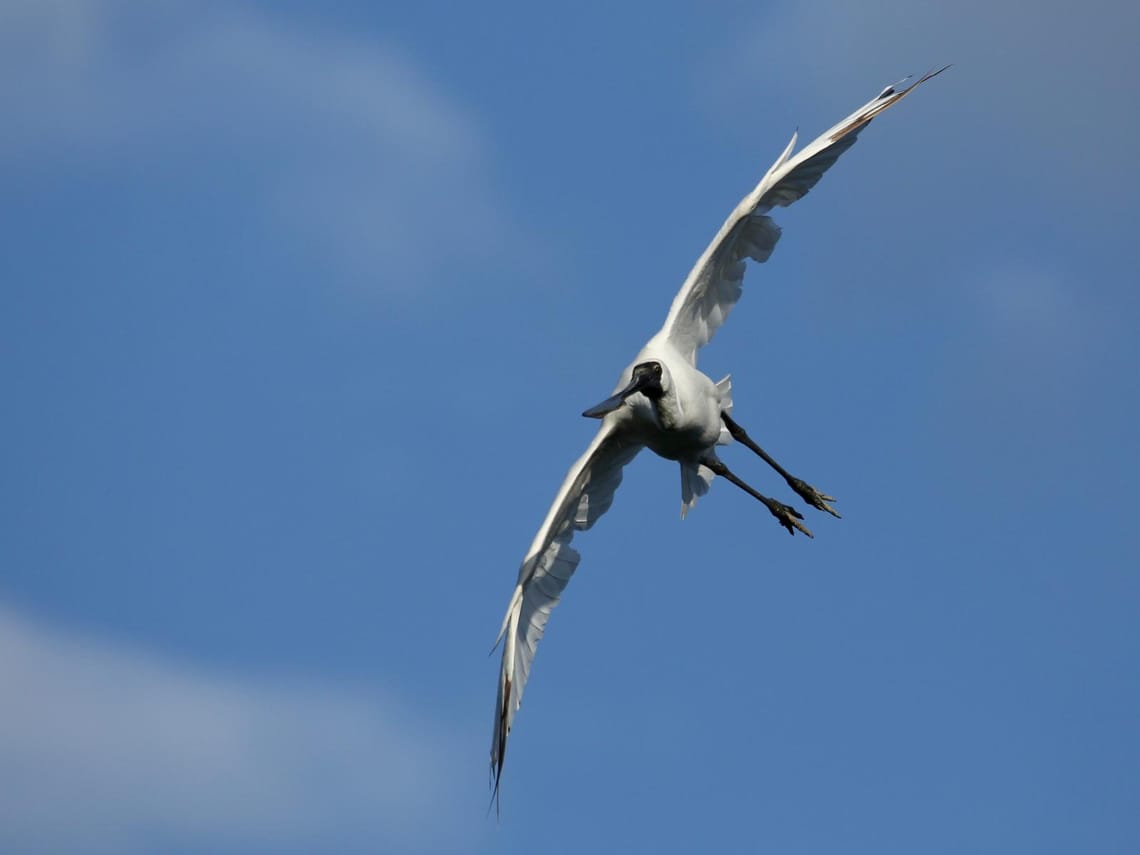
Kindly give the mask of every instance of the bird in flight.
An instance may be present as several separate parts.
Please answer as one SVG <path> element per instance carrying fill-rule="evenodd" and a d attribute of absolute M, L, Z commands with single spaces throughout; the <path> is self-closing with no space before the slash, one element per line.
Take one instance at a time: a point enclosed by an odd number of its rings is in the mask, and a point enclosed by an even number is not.
<path fill-rule="evenodd" d="M 782 469 L 733 418 L 730 378 L 715 382 L 696 368 L 697 350 L 709 342 L 740 297 L 746 261 L 766 262 L 782 233 L 768 213 L 778 206 L 787 206 L 804 196 L 852 144 L 871 120 L 944 69 L 928 73 L 907 86 L 892 85 L 795 154 L 796 134 L 756 187 L 735 208 L 695 264 L 674 299 L 664 324 L 623 372 L 612 395 L 582 414 L 602 421 L 600 428 L 585 452 L 570 469 L 523 561 L 496 643 L 503 646 L 490 759 L 493 797 L 497 805 L 507 742 L 537 648 L 551 614 L 581 557 L 570 544 L 575 532 L 589 529 L 610 507 L 624 467 L 645 447 L 681 466 L 682 518 L 708 489 L 715 476 L 721 476 L 760 501 L 788 532 L 812 536 L 797 509 L 761 494 L 734 474 L 717 456 L 716 447 L 737 440 L 765 460 L 808 505 L 838 517 L 830 503 L 836 500 Z"/>

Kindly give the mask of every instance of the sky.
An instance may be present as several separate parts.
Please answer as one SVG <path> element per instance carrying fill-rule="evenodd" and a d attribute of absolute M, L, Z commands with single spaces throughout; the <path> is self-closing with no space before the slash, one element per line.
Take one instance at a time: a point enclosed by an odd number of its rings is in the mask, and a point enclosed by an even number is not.
<path fill-rule="evenodd" d="M 1140 387 L 1135 241 L 1139 115 L 1129 96 L 1139 12 L 1131 3 L 807 1 L 634 4 L 192 2 L 188 0 L 0 0 L 0 413 L 0 850 L 25 853 L 559 852 L 1132 853 L 1140 850 L 1140 538 L 1134 522 Z M 487 760 L 499 658 L 488 655 L 524 553 L 562 477 L 597 427 L 582 417 L 662 321 L 675 290 L 722 220 L 798 130 L 806 142 L 896 79 L 950 62 L 954 67 L 876 121 L 806 199 L 776 214 L 785 234 L 769 263 L 750 269 L 739 308 L 700 359 L 712 377 L 733 373 L 735 417 L 792 472 L 836 497 L 843 520 L 809 514 L 815 540 L 788 537 L 755 501 L 720 482 L 682 524 L 676 467 L 644 453 L 630 466 L 611 512 L 576 542 L 584 558 L 547 630 L 509 746 L 499 821 L 488 815 Z M 721 455 L 745 479 L 786 502 L 794 497 L 744 448 Z"/>

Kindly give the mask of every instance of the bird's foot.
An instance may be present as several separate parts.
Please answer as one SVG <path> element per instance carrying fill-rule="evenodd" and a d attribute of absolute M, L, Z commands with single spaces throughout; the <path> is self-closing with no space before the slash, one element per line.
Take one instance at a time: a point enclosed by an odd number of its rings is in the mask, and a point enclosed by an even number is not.
<path fill-rule="evenodd" d="M 770 498 L 765 503 L 769 510 L 781 525 L 788 530 L 790 535 L 794 535 L 797 529 L 810 538 L 814 537 L 810 530 L 800 522 L 804 518 L 796 509 Z"/>
<path fill-rule="evenodd" d="M 841 518 L 840 514 L 831 507 L 827 502 L 836 501 L 834 497 L 822 493 L 800 479 L 792 477 L 788 479 L 789 486 L 802 498 L 809 504 L 819 510 L 827 512 L 837 518 Z"/>

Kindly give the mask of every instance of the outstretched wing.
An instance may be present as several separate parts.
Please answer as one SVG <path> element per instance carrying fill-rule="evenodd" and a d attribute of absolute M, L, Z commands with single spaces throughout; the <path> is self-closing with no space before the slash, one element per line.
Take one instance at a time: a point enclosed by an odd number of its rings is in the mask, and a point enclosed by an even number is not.
<path fill-rule="evenodd" d="M 523 693 L 533 659 L 551 612 L 579 562 L 580 555 L 570 544 L 574 532 L 589 529 L 610 506 L 622 478 L 623 468 L 643 447 L 623 434 L 620 418 L 608 417 L 584 454 L 570 469 L 520 568 L 519 577 L 496 643 L 504 641 L 490 760 L 494 797 L 498 795 L 508 736 Z"/>
<path fill-rule="evenodd" d="M 695 365 L 697 349 L 708 343 L 740 297 L 746 260 L 767 261 L 782 232 L 767 214 L 774 206 L 788 206 L 805 195 L 846 150 L 853 145 L 862 129 L 875 117 L 906 96 L 918 86 L 941 72 L 943 68 L 928 73 L 906 88 L 887 87 L 876 97 L 813 141 L 793 156 L 797 135 L 793 136 L 785 150 L 752 192 L 739 203 L 694 266 L 674 300 L 660 335 L 665 336 Z"/>

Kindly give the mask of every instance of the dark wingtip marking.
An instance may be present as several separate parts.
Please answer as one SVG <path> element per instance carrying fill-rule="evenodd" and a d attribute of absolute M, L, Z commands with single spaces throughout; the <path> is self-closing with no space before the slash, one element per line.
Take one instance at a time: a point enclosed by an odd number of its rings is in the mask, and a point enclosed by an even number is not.
<path fill-rule="evenodd" d="M 496 819 L 500 819 L 500 788 L 502 771 L 504 766 L 506 741 L 509 730 L 507 723 L 508 719 L 511 694 L 511 682 L 509 678 L 504 677 L 503 707 L 499 710 L 498 735 L 498 748 L 497 755 L 492 758 L 493 762 L 492 774 L 493 778 L 491 801 L 488 812 L 493 804 L 495 809 Z"/>
<path fill-rule="evenodd" d="M 874 100 L 865 113 L 848 124 L 834 132 L 829 138 L 829 142 L 834 143 L 866 126 L 871 120 L 907 95 L 921 84 L 931 79 L 952 66 L 948 64 L 936 70 L 928 72 L 914 82 L 902 89 L 896 89 L 897 84 L 886 87 Z M 901 83 L 912 79 L 913 75 L 908 75 Z"/>

